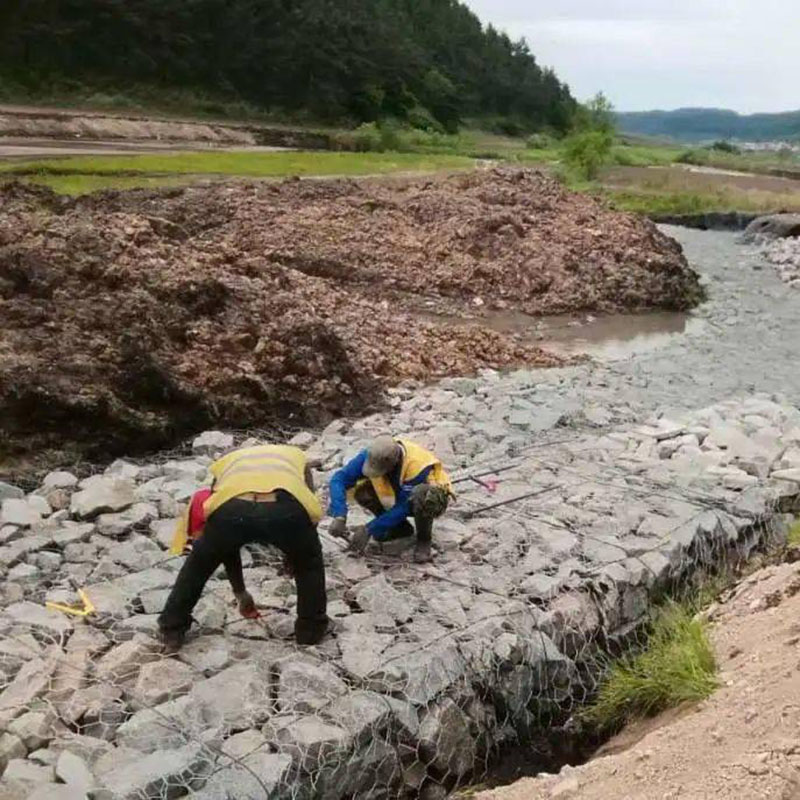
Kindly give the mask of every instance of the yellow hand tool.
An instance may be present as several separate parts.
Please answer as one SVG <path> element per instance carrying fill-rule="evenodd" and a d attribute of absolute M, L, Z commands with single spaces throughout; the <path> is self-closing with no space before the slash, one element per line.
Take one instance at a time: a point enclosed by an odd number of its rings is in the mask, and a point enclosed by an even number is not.
<path fill-rule="evenodd" d="M 80 617 L 86 617 L 97 611 L 85 591 L 79 587 L 75 586 L 78 596 L 81 601 L 81 605 L 69 605 L 52 602 L 45 602 L 46 608 L 53 610 Z"/>

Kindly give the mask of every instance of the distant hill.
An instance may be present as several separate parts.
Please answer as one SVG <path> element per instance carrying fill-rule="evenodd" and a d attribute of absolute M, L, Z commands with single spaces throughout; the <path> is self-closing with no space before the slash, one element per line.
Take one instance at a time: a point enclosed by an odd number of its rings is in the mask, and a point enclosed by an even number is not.
<path fill-rule="evenodd" d="M 624 112 L 617 114 L 618 125 L 622 133 L 671 138 L 683 141 L 695 141 L 725 139 L 753 141 L 787 140 L 800 139 L 800 111 L 743 115 L 730 110 L 709 108 L 684 108 L 671 111 Z"/>

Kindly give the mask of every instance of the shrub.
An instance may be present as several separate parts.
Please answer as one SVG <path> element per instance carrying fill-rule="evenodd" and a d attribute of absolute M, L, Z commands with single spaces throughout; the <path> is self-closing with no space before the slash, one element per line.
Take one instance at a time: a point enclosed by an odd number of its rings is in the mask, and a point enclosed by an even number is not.
<path fill-rule="evenodd" d="M 711 149 L 716 151 L 733 154 L 740 154 L 741 152 L 740 148 L 728 141 L 724 140 L 718 140 L 711 145 Z"/>
<path fill-rule="evenodd" d="M 596 178 L 600 167 L 609 161 L 613 142 L 613 138 L 610 133 L 599 130 L 595 130 L 572 134 L 565 142 L 563 156 L 565 164 L 579 177 L 589 181 Z"/>

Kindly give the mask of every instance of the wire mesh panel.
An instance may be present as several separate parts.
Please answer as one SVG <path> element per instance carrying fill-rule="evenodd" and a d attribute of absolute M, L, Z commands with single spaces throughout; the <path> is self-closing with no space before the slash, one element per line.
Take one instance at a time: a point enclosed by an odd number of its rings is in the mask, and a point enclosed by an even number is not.
<path fill-rule="evenodd" d="M 567 729 L 575 709 L 594 693 L 608 655 L 640 644 L 653 602 L 704 573 L 733 566 L 782 536 L 800 491 L 800 413 L 790 405 L 759 397 L 733 401 L 671 420 L 630 427 L 571 430 L 558 426 L 545 435 L 518 436 L 488 419 L 481 435 L 440 419 L 473 413 L 487 399 L 456 391 L 433 390 L 405 403 L 401 418 L 377 416 L 353 424 L 335 423 L 319 435 L 299 433 L 296 438 L 320 464 L 319 482 L 391 422 L 453 463 L 458 500 L 434 528 L 435 562 L 415 565 L 409 556 L 413 540 L 370 544 L 364 556 L 353 556 L 321 526 L 332 633 L 318 646 L 299 648 L 292 639 L 297 590 L 277 551 L 249 547 L 243 554 L 245 580 L 263 613 L 259 621 L 240 618 L 222 573 L 211 579 L 195 611 L 193 632 L 177 656 L 163 657 L 156 638 L 156 620 L 183 560 L 166 553 L 175 520 L 219 451 L 244 443 L 247 435 L 206 434 L 188 448 L 140 463 L 122 461 L 81 480 L 67 472 L 51 473 L 35 493 L 4 498 L 0 542 L 4 576 L 0 617 L 0 797 L 60 797 L 68 790 L 101 798 L 404 798 L 437 798 L 483 775 L 504 747 L 526 742 L 543 743 L 542 732 Z"/>

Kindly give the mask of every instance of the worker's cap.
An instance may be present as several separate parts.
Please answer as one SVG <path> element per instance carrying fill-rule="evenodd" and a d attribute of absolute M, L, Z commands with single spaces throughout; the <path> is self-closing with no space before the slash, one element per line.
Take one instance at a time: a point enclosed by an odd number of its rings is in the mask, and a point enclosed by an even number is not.
<path fill-rule="evenodd" d="M 396 466 L 399 456 L 399 444 L 389 435 L 383 435 L 375 438 L 369 446 L 367 452 L 367 458 L 364 464 L 363 473 L 367 478 L 375 478 L 386 475 Z"/>

